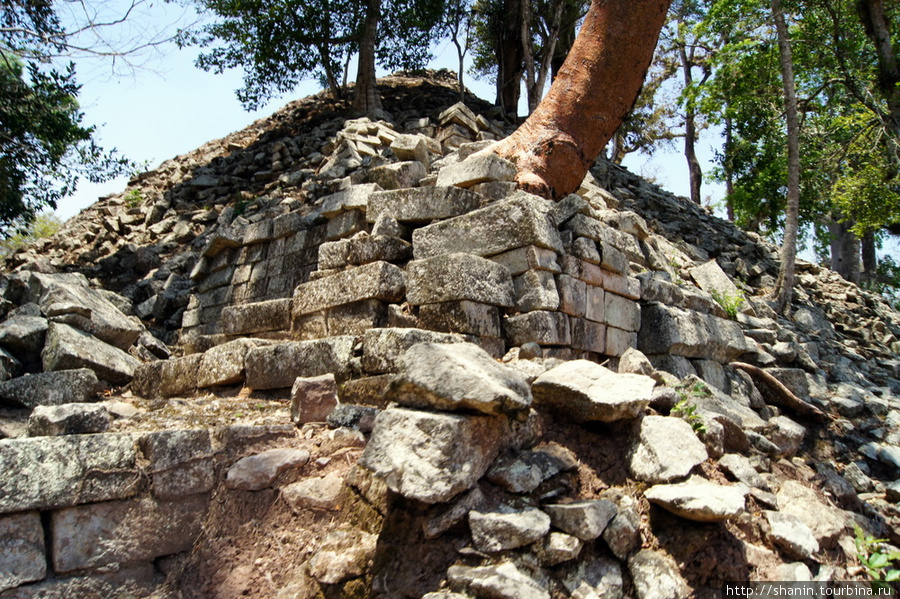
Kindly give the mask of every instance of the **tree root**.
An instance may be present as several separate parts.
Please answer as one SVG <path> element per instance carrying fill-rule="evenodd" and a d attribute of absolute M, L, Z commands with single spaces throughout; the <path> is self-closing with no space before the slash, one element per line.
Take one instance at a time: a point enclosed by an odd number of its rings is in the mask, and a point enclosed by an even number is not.
<path fill-rule="evenodd" d="M 773 404 L 782 406 L 791 410 L 800 415 L 822 420 L 829 419 L 826 414 L 811 404 L 799 398 L 782 383 L 769 373 L 758 367 L 742 362 L 732 362 L 728 365 L 746 372 L 751 377 L 767 401 Z"/>

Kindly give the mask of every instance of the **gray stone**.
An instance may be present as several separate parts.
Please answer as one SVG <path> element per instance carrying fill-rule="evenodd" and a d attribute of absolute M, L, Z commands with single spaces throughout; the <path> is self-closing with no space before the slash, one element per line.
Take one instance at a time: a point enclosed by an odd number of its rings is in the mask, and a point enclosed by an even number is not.
<path fill-rule="evenodd" d="M 36 406 L 29 417 L 27 433 L 30 437 L 101 433 L 109 429 L 112 418 L 104 406 L 95 404 L 90 405 L 78 403 L 49 406 Z"/>
<path fill-rule="evenodd" d="M 749 459 L 739 454 L 731 453 L 722 456 L 719 460 L 719 465 L 737 480 L 751 487 L 767 490 L 768 486 L 763 479 L 752 465 Z"/>
<path fill-rule="evenodd" d="M 320 210 L 325 218 L 332 218 L 343 212 L 360 209 L 365 209 L 369 198 L 373 193 L 383 190 L 377 183 L 366 184 L 354 185 L 330 195 L 326 196 L 319 200 L 321 206 Z"/>
<path fill-rule="evenodd" d="M 44 510 L 83 503 L 125 498 L 136 494 L 140 478 L 135 466 L 135 451 L 132 436 L 125 434 L 97 434 L 0 440 L 0 514 L 37 509 Z"/>
<path fill-rule="evenodd" d="M 800 306 L 792 313 L 791 318 L 794 322 L 802 331 L 819 338 L 830 339 L 835 336 L 834 326 L 824 314 L 820 308 L 809 306 Z"/>
<path fill-rule="evenodd" d="M 293 297 L 292 312 L 294 318 L 329 308 L 369 299 L 375 299 L 388 302 L 394 302 L 402 300 L 406 288 L 405 274 L 400 268 L 386 262 L 374 262 L 302 284 L 295 289 Z"/>
<path fill-rule="evenodd" d="M 460 343 L 465 341 L 464 337 L 460 335 L 406 328 L 377 328 L 367 330 L 364 335 L 362 363 L 363 369 L 367 372 L 376 374 L 381 373 L 396 372 L 398 367 L 398 359 L 406 350 L 419 343 Z"/>
<path fill-rule="evenodd" d="M 556 279 L 556 285 L 559 295 L 559 310 L 571 316 L 577 317 L 581 317 L 585 316 L 587 303 L 587 286 L 585 282 L 565 274 L 559 274 Z"/>
<path fill-rule="evenodd" d="M 347 253 L 346 262 L 352 265 L 363 265 L 379 261 L 394 262 L 401 262 L 408 259 L 412 256 L 412 246 L 404 240 L 392 237 L 368 235 L 363 231 L 347 241 Z"/>
<path fill-rule="evenodd" d="M 407 267 L 407 301 L 412 305 L 417 305 L 464 300 L 505 307 L 511 307 L 515 302 L 513 281 L 507 269 L 489 260 L 465 253 L 453 253 L 410 262 Z"/>
<path fill-rule="evenodd" d="M 46 318 L 36 316 L 18 315 L 7 319 L 0 324 L 0 347 L 10 352 L 21 360 L 29 361 L 37 358 L 44 344 L 48 326 L 48 322 Z"/>
<path fill-rule="evenodd" d="M 682 577 L 674 560 L 662 552 L 650 549 L 643 549 L 631 557 L 628 561 L 628 568 L 635 586 L 636 595 L 638 599 L 685 599 L 691 596 L 690 589 Z"/>
<path fill-rule="evenodd" d="M 282 343 L 251 349 L 246 355 L 246 385 L 252 389 L 265 389 L 290 388 L 298 377 L 309 377 L 332 373 L 340 384 L 349 378 L 354 339 L 350 336 L 338 336 L 329 338 L 307 341 Z"/>
<path fill-rule="evenodd" d="M 602 537 L 614 555 L 621 560 L 626 560 L 629 555 L 641 547 L 641 534 L 640 530 L 641 518 L 634 500 L 629 497 L 618 500 L 618 512 L 607 525 L 603 532 Z"/>
<path fill-rule="evenodd" d="M 544 482 L 561 472 L 575 470 L 577 466 L 577 459 L 572 452 L 555 443 L 550 443 L 538 447 L 532 450 L 524 451 L 512 458 L 499 461 L 493 465 L 487 474 L 488 480 L 510 492 L 521 494 L 530 493 L 536 489 Z"/>
<path fill-rule="evenodd" d="M 564 576 L 562 582 L 565 588 L 571 595 L 572 599 L 623 599 L 624 595 L 623 589 L 624 585 L 622 566 L 615 560 L 602 557 L 590 556 L 579 560 L 564 570 Z"/>
<path fill-rule="evenodd" d="M 713 259 L 699 266 L 693 267 L 688 270 L 691 276 L 700 288 L 710 294 L 715 298 L 717 295 L 724 299 L 730 299 L 744 296 L 731 279 L 722 269 L 717 262 Z M 742 306 L 747 304 L 743 301 Z"/>
<path fill-rule="evenodd" d="M 573 536 L 567 534 L 556 532 L 552 532 L 540 543 L 535 546 L 535 553 L 542 564 L 552 567 L 564 562 L 572 560 L 577 558 L 584 544 L 581 540 Z"/>
<path fill-rule="evenodd" d="M 513 509 L 491 512 L 470 511 L 469 516 L 469 523 L 473 542 L 478 550 L 491 553 L 513 549 L 534 543 L 544 537 L 549 531 L 551 521 L 547 514 L 535 508 L 528 508 L 517 512 Z"/>
<path fill-rule="evenodd" d="M 735 322 L 726 320 L 707 314 L 656 304 L 645 304 L 642 309 L 641 318 L 642 325 L 638 337 L 638 348 L 648 355 L 671 354 L 692 358 L 705 358 L 724 363 L 734 360 L 751 349 L 746 342 L 740 326 Z"/>
<path fill-rule="evenodd" d="M 160 499 L 175 499 L 191 495 L 206 493 L 212 490 L 215 483 L 215 472 L 212 447 L 209 432 L 203 428 L 196 430 L 171 430 L 148 433 L 140 439 L 139 444 L 150 465 L 150 471 L 153 494 Z"/>
<path fill-rule="evenodd" d="M 614 503 L 605 499 L 580 501 L 570 503 L 549 505 L 544 506 L 544 510 L 549 514 L 553 526 L 575 536 L 583 541 L 592 541 L 600 536 L 610 521 L 616 514 L 617 509 Z"/>
<path fill-rule="evenodd" d="M 445 167 L 439 172 L 436 186 L 447 186 L 470 187 L 476 184 L 491 181 L 513 181 L 517 173 L 517 169 L 513 163 L 492 153 L 471 156 L 460 162 Z"/>
<path fill-rule="evenodd" d="M 290 329 L 291 303 L 290 298 L 286 298 L 233 306 L 225 306 L 222 311 L 222 332 L 227 335 L 246 335 L 269 331 L 284 331 Z"/>
<path fill-rule="evenodd" d="M 489 597 L 493 599 L 550 599 L 550 594 L 540 583 L 518 569 L 513 562 L 506 561 L 497 565 L 476 567 L 471 567 L 456 565 L 449 567 L 447 574 L 451 586 L 465 589 L 479 597 Z"/>
<path fill-rule="evenodd" d="M 0 516 L 0 593 L 26 583 L 43 579 L 47 573 L 47 568 L 43 528 L 39 512 L 31 511 L 7 516 Z"/>
<path fill-rule="evenodd" d="M 645 491 L 646 498 L 652 503 L 659 505 L 671 513 L 689 520 L 701 522 L 713 522 L 734 519 L 745 511 L 745 499 L 750 489 L 742 485 L 725 486 L 716 484 L 699 477 L 693 477 L 684 483 L 656 485 Z"/>
<path fill-rule="evenodd" d="M 298 468 L 306 464 L 310 458 L 310 452 L 304 449 L 283 448 L 268 450 L 258 454 L 242 458 L 230 467 L 226 475 L 225 484 L 229 489 L 255 491 L 270 487 L 282 472 L 292 468 Z"/>
<path fill-rule="evenodd" d="M 502 321 L 502 326 L 510 345 L 514 346 L 532 342 L 542 345 L 572 345 L 572 336 L 569 318 L 564 314 L 558 312 L 542 311 L 534 311 L 523 314 L 508 317 Z"/>
<path fill-rule="evenodd" d="M 420 182 L 427 174 L 426 166 L 422 162 L 416 161 L 404 161 L 384 165 L 369 169 L 369 178 L 384 189 L 391 190 L 409 188 L 418 186 Z"/>
<path fill-rule="evenodd" d="M 532 245 L 562 253 L 563 249 L 558 232 L 542 209 L 546 206 L 536 197 L 520 197 L 512 200 L 496 203 L 464 215 L 437 222 L 416 230 L 413 234 L 413 250 L 417 260 L 448 253 L 465 252 L 486 257 L 523 247 Z"/>
<path fill-rule="evenodd" d="M 599 354 L 610 353 L 614 353 L 618 351 L 617 343 L 614 340 L 608 349 L 607 343 L 610 336 L 608 327 L 604 324 L 574 317 L 570 319 L 572 339 L 572 348 L 594 352 Z M 632 343 L 628 342 L 625 347 L 631 347 Z"/>
<path fill-rule="evenodd" d="M 651 377 L 635 374 L 617 374 L 596 363 L 585 360 L 576 360 L 561 364 L 538 377 L 531 386 L 537 406 L 545 406 L 568 419 L 578 422 L 595 421 L 609 422 L 638 417 L 649 404 L 655 383 Z"/>
<path fill-rule="evenodd" d="M 141 363 L 130 355 L 118 348 L 103 342 L 87 333 L 64 324 L 50 323 L 45 346 L 42 352 L 43 367 L 45 371 L 72 370 L 86 368 L 94 371 L 99 378 L 117 385 L 127 384 L 133 377 L 135 368 Z"/>
<path fill-rule="evenodd" d="M 844 467 L 843 476 L 851 485 L 857 493 L 863 493 L 870 492 L 875 488 L 874 483 L 862 470 L 855 462 L 851 462 Z"/>
<path fill-rule="evenodd" d="M 370 406 L 347 404 L 338 404 L 328 415 L 326 421 L 329 427 L 333 429 L 349 429 L 356 430 L 365 434 L 370 434 L 374 427 L 375 420 L 379 412 L 378 409 Z"/>
<path fill-rule="evenodd" d="M 350 578 L 357 578 L 366 572 L 376 552 L 378 536 L 355 528 L 343 527 L 328 534 L 322 541 L 316 552 L 308 562 L 309 571 L 312 576 L 321 583 L 328 585 L 334 585 Z"/>
<path fill-rule="evenodd" d="M 465 214 L 479 208 L 481 203 L 481 196 L 477 193 L 456 187 L 439 187 L 430 186 L 374 193 L 369 199 L 367 214 L 367 222 L 374 222 L 383 217 L 390 217 L 401 223 L 427 223 L 437 219 L 446 219 Z"/>
<path fill-rule="evenodd" d="M 804 427 L 785 416 L 777 416 L 768 420 L 767 432 L 767 436 L 770 441 L 777 446 L 781 455 L 790 457 L 797 453 L 803 441 L 806 431 Z"/>
<path fill-rule="evenodd" d="M 527 382 L 516 372 L 497 362 L 481 348 L 470 343 L 450 344 L 419 343 L 404 352 L 397 361 L 398 373 L 392 382 L 387 399 L 409 407 L 448 411 L 473 410 L 490 415 L 513 414 L 529 409 L 531 403 L 531 393 Z"/>
<path fill-rule="evenodd" d="M 249 339 L 238 339 L 214 347 L 205 352 L 199 360 L 196 377 L 196 388 L 205 388 L 215 386 L 240 384 L 245 379 L 245 363 L 247 353 L 252 349 L 258 347 L 262 343 Z"/>
<path fill-rule="evenodd" d="M 200 535 L 208 504 L 207 496 L 197 495 L 177 502 L 158 502 L 149 498 L 126 501 L 100 503 L 60 509 L 51 513 L 53 571 L 59 573 L 152 560 L 161 556 L 174 554 L 189 550 Z"/>
<path fill-rule="evenodd" d="M 788 557 L 793 559 L 810 560 L 819 550 L 819 544 L 809 527 L 799 518 L 793 514 L 771 511 L 764 511 L 769 528 L 767 535 L 772 542 L 783 550 Z"/>
<path fill-rule="evenodd" d="M 100 387 L 96 374 L 90 369 L 77 369 L 41 373 L 24 376 L 0 383 L 0 402 L 9 406 L 29 408 L 91 401 L 95 399 Z"/>
<path fill-rule="evenodd" d="M 412 135 L 400 134 L 392 142 L 390 147 L 397 159 L 404 161 L 418 161 L 427 166 L 429 161 L 426 139 L 424 135 Z"/>
<path fill-rule="evenodd" d="M 335 378 L 332 372 L 315 377 L 298 377 L 293 384 L 291 391 L 291 419 L 294 424 L 300 425 L 312 422 L 325 422 L 328 416 L 338 403 L 337 386 Z"/>
<path fill-rule="evenodd" d="M 503 424 L 501 419 L 485 416 L 465 416 L 449 414 L 438 414 L 391 408 L 380 413 L 369 442 L 360 460 L 360 464 L 382 478 L 390 489 L 407 497 L 427 503 L 445 502 L 474 485 L 487 470 L 499 450 L 503 436 Z"/>
<path fill-rule="evenodd" d="M 826 548 L 833 546 L 848 525 L 845 517 L 842 511 L 825 503 L 819 499 L 815 491 L 798 482 L 789 480 L 784 482 L 776 495 L 780 511 L 798 517 L 812 532 L 821 547 Z"/>
<path fill-rule="evenodd" d="M 617 371 L 622 374 L 630 373 L 631 374 L 638 374 L 648 376 L 652 376 L 655 371 L 653 365 L 647 357 L 637 349 L 631 348 L 620 357 Z"/>
<path fill-rule="evenodd" d="M 334 510 L 338 507 L 340 495 L 343 488 L 343 478 L 338 472 L 333 472 L 325 476 L 306 478 L 282 488 L 282 497 L 295 513 L 305 509 Z"/>
<path fill-rule="evenodd" d="M 688 423 L 678 418 L 658 416 L 645 416 L 640 424 L 638 438 L 629 455 L 629 468 L 633 476 L 639 480 L 651 483 L 667 482 L 685 476 L 697 465 L 707 459 L 707 450 Z"/>
<path fill-rule="evenodd" d="M 442 332 L 468 334 L 484 337 L 500 338 L 501 334 L 499 311 L 497 307 L 487 304 L 463 300 L 421 305 L 418 316 L 420 327 Z"/>
<path fill-rule="evenodd" d="M 533 245 L 523 246 L 498 254 L 492 255 L 490 259 L 506 267 L 514 277 L 530 270 L 544 270 L 557 274 L 561 272 L 561 268 L 557 260 L 557 251 Z"/>
<path fill-rule="evenodd" d="M 515 299 L 515 306 L 518 311 L 525 312 L 540 310 L 555 310 L 559 307 L 560 299 L 554 277 L 551 272 L 543 270 L 530 270 L 514 278 Z"/>

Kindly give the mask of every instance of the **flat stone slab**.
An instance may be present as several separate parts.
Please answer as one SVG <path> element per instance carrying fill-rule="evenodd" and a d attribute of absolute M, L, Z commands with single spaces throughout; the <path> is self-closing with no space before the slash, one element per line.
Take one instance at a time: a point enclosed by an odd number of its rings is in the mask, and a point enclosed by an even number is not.
<path fill-rule="evenodd" d="M 290 298 L 285 298 L 234 306 L 223 307 L 221 320 L 223 333 L 227 335 L 246 335 L 269 331 L 282 331 L 290 329 L 291 304 Z"/>
<path fill-rule="evenodd" d="M 532 385 L 532 391 L 537 405 L 546 407 L 570 420 L 577 422 L 597 421 L 610 422 L 638 417 L 649 404 L 655 384 L 654 380 L 648 376 L 636 374 L 621 374 L 615 373 L 598 364 L 585 360 L 573 360 L 551 369 L 537 378 Z"/>
<path fill-rule="evenodd" d="M 304 449 L 281 448 L 268 450 L 258 454 L 239 459 L 227 472 L 225 482 L 226 486 L 231 489 L 255 491 L 269 487 L 281 473 L 288 469 L 301 467 L 310 460 L 310 452 Z"/>
<path fill-rule="evenodd" d="M 365 210 L 367 206 L 368 200 L 372 194 L 383 189 L 376 183 L 364 184 L 354 185 L 346 189 L 324 197 L 318 201 L 321 205 L 320 209 L 323 215 L 327 218 L 332 218 L 343 212 L 359 209 Z"/>
<path fill-rule="evenodd" d="M 364 370 L 369 373 L 395 373 L 399 367 L 399 359 L 402 354 L 415 345 L 422 343 L 441 344 L 461 343 L 466 340 L 462 335 L 407 328 L 375 328 L 366 331 L 363 338 L 363 348 L 362 365 Z"/>
<path fill-rule="evenodd" d="M 656 485 L 646 491 L 645 496 L 650 502 L 658 505 L 670 512 L 685 519 L 701 522 L 716 522 L 735 518 L 745 511 L 745 499 L 749 489 L 743 485 L 733 485 L 729 486 L 719 485 L 698 477 L 694 477 L 684 483 Z"/>
<path fill-rule="evenodd" d="M 377 192 L 370 195 L 366 217 L 367 221 L 373 223 L 380 217 L 388 216 L 399 222 L 427 223 L 433 220 L 451 218 L 465 214 L 479 208 L 482 200 L 480 194 L 457 187 L 442 187 L 430 186 Z"/>
<path fill-rule="evenodd" d="M 769 526 L 768 537 L 773 543 L 777 545 L 792 559 L 806 560 L 812 559 L 815 553 L 819 551 L 819 544 L 809 527 L 798 517 L 794 514 L 772 511 L 764 511 L 766 519 Z"/>
<path fill-rule="evenodd" d="M 727 320 L 708 314 L 657 304 L 646 304 L 642 307 L 641 318 L 642 325 L 638 335 L 638 348 L 647 355 L 670 354 L 691 358 L 704 358 L 724 363 L 732 361 L 752 349 L 746 341 L 741 328 L 737 322 Z"/>
<path fill-rule="evenodd" d="M 253 389 L 271 389 L 292 387 L 297 377 L 311 377 L 332 373 L 340 384 L 349 378 L 354 339 L 352 336 L 338 336 L 308 341 L 282 343 L 251 349 L 246 356 L 246 385 Z"/>
<path fill-rule="evenodd" d="M 400 268 L 392 264 L 380 261 L 364 265 L 299 285 L 294 291 L 292 309 L 292 315 L 296 317 L 326 309 L 369 299 L 375 299 L 394 303 L 403 299 L 406 286 L 405 274 Z"/>
<path fill-rule="evenodd" d="M 578 501 L 569 503 L 548 505 L 544 506 L 545 511 L 549 514 L 553 526 L 584 541 L 592 541 L 601 535 L 608 524 L 616 514 L 617 508 L 613 502 L 605 499 L 595 500 Z"/>
<path fill-rule="evenodd" d="M 72 403 L 52 406 L 36 406 L 29 417 L 27 428 L 28 436 L 34 437 L 43 436 L 53 436 L 77 434 L 93 434 L 102 433 L 109 429 L 111 417 L 104 405 L 94 404 Z"/>
<path fill-rule="evenodd" d="M 513 549 L 534 543 L 544 537 L 549 531 L 551 521 L 549 515 L 533 507 L 519 511 L 514 510 L 490 512 L 470 511 L 469 516 L 469 524 L 472 535 L 473 542 L 479 550 L 491 553 Z"/>
<path fill-rule="evenodd" d="M 43 371 L 74 370 L 84 368 L 93 370 L 99 378 L 116 385 L 124 385 L 131 381 L 140 362 L 126 352 L 80 330 L 67 325 L 51 322 L 48 329 L 46 344 L 42 352 Z"/>
<path fill-rule="evenodd" d="M 91 401 L 95 399 L 100 387 L 97 375 L 91 369 L 76 369 L 34 374 L 0 382 L 0 403 L 10 406 L 28 408 L 39 406 L 49 406 Z"/>
<path fill-rule="evenodd" d="M 359 463 L 384 480 L 390 489 L 406 497 L 429 503 L 441 503 L 472 487 L 486 471 L 497 454 L 503 439 L 502 419 L 486 416 L 467 416 L 443 413 L 439 414 L 396 408 L 391 408 L 380 413 L 376 419 L 374 430 Z"/>
<path fill-rule="evenodd" d="M 845 516 L 842 510 L 827 504 L 820 499 L 815 491 L 796 481 L 789 481 L 784 482 L 776 494 L 779 511 L 796 516 L 809 528 L 821 547 L 831 547 L 852 522 Z"/>
<path fill-rule="evenodd" d="M 194 430 L 170 430 L 148 433 L 139 439 L 139 444 L 150 465 L 153 495 L 159 499 L 175 499 L 211 491 L 215 483 L 215 473 L 214 456 L 209 431 L 204 429 Z"/>
<path fill-rule="evenodd" d="M 216 346 L 206 351 L 199 360 L 196 376 L 196 387 L 203 388 L 217 386 L 238 384 L 245 379 L 245 368 L 246 356 L 249 351 L 265 343 L 248 339 L 238 339 Z M 227 319 L 223 313 L 223 320 Z"/>
<path fill-rule="evenodd" d="M 0 593 L 26 583 L 43 579 L 47 573 L 47 568 L 44 533 L 39 512 L 31 511 L 7 516 L 0 516 Z"/>
<path fill-rule="evenodd" d="M 550 599 L 550 594 L 540 583 L 521 571 L 511 562 L 507 561 L 500 564 L 491 566 L 471 567 L 457 565 L 451 566 L 448 570 L 447 575 L 452 587 L 466 589 L 478 597 L 489 597 L 495 599 Z"/>
<path fill-rule="evenodd" d="M 505 267 L 494 262 L 468 253 L 452 253 L 410 262 L 407 267 L 407 300 L 412 306 L 463 300 L 511 308 L 515 303 L 515 292 L 511 275 Z"/>
<path fill-rule="evenodd" d="M 488 153 L 470 157 L 460 162 L 447 166 L 440 170 L 436 185 L 448 187 L 449 186 L 470 187 L 479 183 L 490 181 L 514 181 L 518 170 L 513 163 L 495 154 Z"/>
<path fill-rule="evenodd" d="M 697 465 L 707 459 L 708 455 L 705 445 L 697 437 L 690 425 L 680 418 L 659 416 L 645 416 L 640 423 L 638 437 L 629 455 L 629 468 L 633 476 L 639 480 L 652 483 L 667 482 L 685 476 Z"/>

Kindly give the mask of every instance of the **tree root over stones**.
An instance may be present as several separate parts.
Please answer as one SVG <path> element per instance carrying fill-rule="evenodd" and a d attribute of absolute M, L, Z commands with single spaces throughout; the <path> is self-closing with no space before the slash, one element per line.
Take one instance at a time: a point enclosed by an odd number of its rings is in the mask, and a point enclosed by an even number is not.
<path fill-rule="evenodd" d="M 819 420 L 825 420 L 829 417 L 816 407 L 798 397 L 782 383 L 769 373 L 758 367 L 742 362 L 732 362 L 728 365 L 748 373 L 766 400 L 770 403 L 788 408 L 800 415 L 809 417 Z"/>

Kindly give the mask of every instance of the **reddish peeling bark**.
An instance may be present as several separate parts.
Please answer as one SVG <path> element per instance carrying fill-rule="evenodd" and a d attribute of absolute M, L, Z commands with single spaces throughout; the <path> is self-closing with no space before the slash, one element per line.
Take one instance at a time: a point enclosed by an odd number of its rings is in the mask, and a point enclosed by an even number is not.
<path fill-rule="evenodd" d="M 622 122 L 637 98 L 652 57 L 671 0 L 593 0 L 581 30 L 565 62 L 547 95 L 526 122 L 512 135 L 494 146 L 491 151 L 516 162 L 519 172 L 517 182 L 521 188 L 550 199 L 561 198 L 577 189 L 589 168 Z"/>

